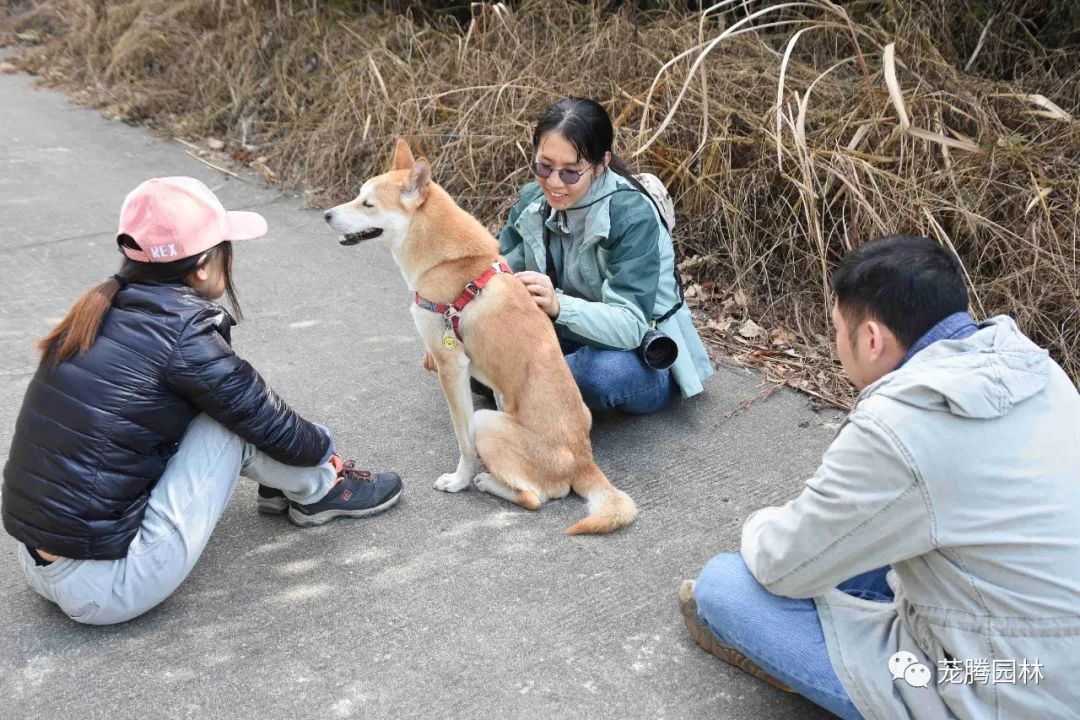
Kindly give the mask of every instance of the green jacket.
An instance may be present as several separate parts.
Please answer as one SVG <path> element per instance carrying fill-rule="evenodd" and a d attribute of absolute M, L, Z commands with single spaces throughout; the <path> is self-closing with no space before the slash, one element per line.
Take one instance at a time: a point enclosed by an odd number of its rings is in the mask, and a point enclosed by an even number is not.
<path fill-rule="evenodd" d="M 569 295 L 557 288 L 561 310 L 555 322 L 558 334 L 564 339 L 605 349 L 634 350 L 655 318 L 659 318 L 679 301 L 674 275 L 674 253 L 671 239 L 649 198 L 638 191 L 624 178 L 609 170 L 598 178 L 585 201 L 596 203 L 589 207 L 584 225 L 580 263 L 580 275 L 589 284 L 595 301 Z M 519 201 L 512 207 L 506 227 L 499 233 L 500 251 L 514 271 L 529 270 L 546 273 L 546 261 L 543 231 L 545 221 L 553 236 L 563 233 L 554 218 L 543 216 L 549 209 L 537 182 L 524 186 Z M 694 326 L 689 308 L 684 306 L 657 328 L 676 341 L 679 348 L 678 358 L 672 367 L 673 377 L 685 398 L 702 392 L 702 381 L 715 372 Z"/>

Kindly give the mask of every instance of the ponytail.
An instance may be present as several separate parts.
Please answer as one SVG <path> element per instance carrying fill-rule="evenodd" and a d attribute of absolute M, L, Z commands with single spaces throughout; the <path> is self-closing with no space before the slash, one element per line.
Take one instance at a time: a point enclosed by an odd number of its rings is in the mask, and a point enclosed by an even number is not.
<path fill-rule="evenodd" d="M 635 171 L 621 158 L 612 152 L 608 165 L 608 169 L 614 172 L 630 182 L 633 187 L 651 199 L 651 197 L 647 190 L 635 176 Z M 661 213 L 661 221 L 663 221 Z"/>
<path fill-rule="evenodd" d="M 110 308 L 115 296 L 126 282 L 117 274 L 87 290 L 77 300 L 60 323 L 44 338 L 37 343 L 37 348 L 43 353 L 43 362 L 47 362 L 54 366 L 78 353 L 85 353 L 96 339 L 102 320 Z"/>
<path fill-rule="evenodd" d="M 242 319 L 242 314 L 232 280 L 232 243 L 224 240 L 201 255 L 166 263 L 140 262 L 125 258 L 119 272 L 106 280 L 86 290 L 76 301 L 60 323 L 35 345 L 42 354 L 42 362 L 54 366 L 78 354 L 87 352 L 96 339 L 103 320 L 110 309 L 117 293 L 130 283 L 186 282 L 189 275 L 204 264 L 220 262 L 225 279 L 226 293 L 237 319 Z M 122 245 L 138 247 L 130 236 L 120 235 L 117 241 Z"/>
<path fill-rule="evenodd" d="M 634 177 L 635 172 L 623 159 L 612 152 L 608 165 L 608 167 L 623 177 L 635 182 Z"/>

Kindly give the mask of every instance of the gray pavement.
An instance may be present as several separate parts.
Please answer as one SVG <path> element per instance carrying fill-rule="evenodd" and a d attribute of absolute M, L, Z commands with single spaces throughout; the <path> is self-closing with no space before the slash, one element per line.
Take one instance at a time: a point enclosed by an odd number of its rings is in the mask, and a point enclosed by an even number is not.
<path fill-rule="evenodd" d="M 0 718 L 427 718 L 731 718 L 828 717 L 809 702 L 780 693 L 711 658 L 687 640 L 674 602 L 678 582 L 695 574 L 713 553 L 736 550 L 741 522 L 753 509 L 793 497 L 829 442 L 836 413 L 813 413 L 802 396 L 782 392 L 725 421 L 724 415 L 761 391 L 760 377 L 722 366 L 702 396 L 651 418 L 602 418 L 593 431 L 598 464 L 640 505 L 639 519 L 630 528 L 608 537 L 565 537 L 561 532 L 585 512 L 584 502 L 570 497 L 532 514 L 475 491 L 448 496 L 431 489 L 436 476 L 453 468 L 457 450 L 437 381 L 420 368 L 421 345 L 408 316 L 409 295 L 384 243 L 342 249 L 314 211 L 254 179 L 232 179 L 190 158 L 183 147 L 72 105 L 60 94 L 34 89 L 23 76 L 0 76 L 0 464 L 4 463 L 22 395 L 37 362 L 31 345 L 57 321 L 84 288 L 114 272 L 119 262 L 113 242 L 116 215 L 125 193 L 147 177 L 181 173 L 205 180 L 231 209 L 257 209 L 269 219 L 270 237 L 237 249 L 236 274 L 247 318 L 234 332 L 234 344 L 300 412 L 335 429 L 338 449 L 376 467 L 397 469 L 406 481 L 402 505 L 380 517 L 303 530 L 255 512 L 255 484 L 243 479 L 197 567 L 172 598 L 146 615 L 120 627 L 79 627 L 30 590 L 20 573 L 11 537 L 0 535 Z"/>

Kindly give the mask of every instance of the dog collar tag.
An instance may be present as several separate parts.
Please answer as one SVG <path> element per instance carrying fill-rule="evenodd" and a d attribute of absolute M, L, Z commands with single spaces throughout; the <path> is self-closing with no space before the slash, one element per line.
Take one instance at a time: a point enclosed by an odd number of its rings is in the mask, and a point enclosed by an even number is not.
<path fill-rule="evenodd" d="M 442 343 L 445 350 L 452 350 L 458 345 L 452 329 L 448 327 L 445 331 L 443 336 Z"/>

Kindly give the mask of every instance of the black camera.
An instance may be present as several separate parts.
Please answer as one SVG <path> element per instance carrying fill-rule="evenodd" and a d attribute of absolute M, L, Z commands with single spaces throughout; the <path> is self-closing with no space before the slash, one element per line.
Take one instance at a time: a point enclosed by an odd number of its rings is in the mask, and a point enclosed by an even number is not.
<path fill-rule="evenodd" d="M 674 340 L 664 333 L 656 329 L 650 328 L 643 337 L 637 351 L 644 364 L 651 369 L 661 371 L 670 368 L 678 356 L 678 347 Z"/>

